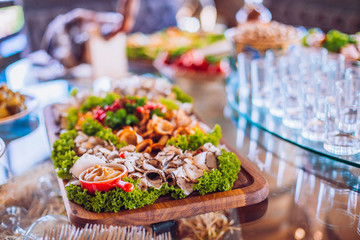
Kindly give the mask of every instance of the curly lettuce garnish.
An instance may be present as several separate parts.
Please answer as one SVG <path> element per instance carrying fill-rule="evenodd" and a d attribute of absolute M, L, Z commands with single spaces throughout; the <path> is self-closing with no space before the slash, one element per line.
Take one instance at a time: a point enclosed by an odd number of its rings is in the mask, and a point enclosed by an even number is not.
<path fill-rule="evenodd" d="M 85 113 L 98 106 L 104 107 L 107 106 L 111 105 L 115 100 L 120 98 L 120 95 L 110 92 L 112 93 L 107 93 L 107 95 L 103 98 L 96 96 L 91 96 L 87 98 L 81 106 L 80 109 L 81 113 Z"/>
<path fill-rule="evenodd" d="M 206 143 L 212 143 L 216 147 L 219 143 L 222 136 L 221 129 L 221 128 L 217 123 L 214 128 L 211 132 L 207 133 L 205 133 L 198 129 L 196 129 L 194 134 L 190 135 L 179 135 L 175 137 L 172 137 L 167 143 L 167 145 L 172 145 L 180 148 L 185 151 L 186 150 L 190 150 L 195 151 Z"/>
<path fill-rule="evenodd" d="M 70 130 L 74 129 L 77 123 L 78 119 L 78 110 L 74 107 L 70 107 L 68 111 L 66 119 L 67 121 L 67 129 Z"/>
<path fill-rule="evenodd" d="M 125 142 L 119 142 L 119 140 L 117 136 L 113 133 L 111 128 L 105 128 L 98 122 L 97 121 L 90 118 L 87 118 L 83 124 L 82 124 L 81 128 L 84 133 L 89 136 L 96 136 L 108 142 L 113 144 L 118 148 L 120 148 L 127 145 L 127 143 Z"/>
<path fill-rule="evenodd" d="M 222 154 L 218 158 L 218 169 L 213 169 L 209 172 L 204 171 L 204 173 L 202 177 L 198 179 L 198 183 L 194 184 L 193 187 L 194 190 L 199 192 L 202 195 L 212 192 L 219 191 L 227 191 L 232 189 L 234 183 L 238 177 L 238 172 L 240 171 L 240 167 L 241 163 L 233 152 L 228 152 L 222 149 Z"/>
<path fill-rule="evenodd" d="M 87 210 L 95 212 L 117 212 L 123 209 L 135 209 L 143 207 L 147 205 L 151 205 L 161 196 L 169 194 L 176 199 L 180 198 L 184 198 L 185 196 L 180 188 L 172 186 L 171 187 L 166 183 L 159 189 L 150 188 L 146 191 L 141 191 L 137 186 L 138 180 L 136 181 L 130 178 L 124 178 L 124 180 L 132 183 L 135 187 L 133 191 L 129 192 L 124 191 L 119 188 L 115 188 L 107 192 L 97 192 L 93 195 L 89 194 L 86 189 L 83 189 L 79 186 L 74 185 L 70 184 L 66 187 L 68 199 L 82 206 Z"/>
<path fill-rule="evenodd" d="M 64 179 L 70 179 L 71 175 L 69 171 L 70 169 L 78 158 L 74 150 L 75 147 L 74 140 L 77 134 L 75 130 L 72 130 L 67 132 L 60 135 L 59 137 L 60 138 L 55 141 L 53 145 L 53 149 L 51 157 L 54 163 L 54 165 L 57 170 L 57 174 L 59 178 Z"/>

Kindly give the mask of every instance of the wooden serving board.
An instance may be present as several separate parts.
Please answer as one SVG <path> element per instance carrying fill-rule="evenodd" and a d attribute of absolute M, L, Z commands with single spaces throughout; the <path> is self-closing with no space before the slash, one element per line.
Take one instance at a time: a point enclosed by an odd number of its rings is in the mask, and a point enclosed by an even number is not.
<path fill-rule="evenodd" d="M 229 191 L 212 193 L 203 196 L 196 192 L 193 193 L 186 198 L 175 200 L 170 197 L 160 197 L 154 204 L 133 210 L 122 210 L 116 213 L 95 213 L 86 210 L 81 206 L 68 200 L 65 188 L 67 181 L 58 178 L 59 185 L 67 214 L 71 224 L 81 227 L 88 223 L 91 224 L 117 225 L 148 225 L 154 223 L 186 217 L 188 217 L 204 213 L 252 205 L 261 202 L 266 199 L 269 193 L 269 188 L 266 180 L 257 169 L 252 166 L 250 162 L 241 156 L 237 155 L 241 163 L 241 169 L 238 175 L 238 179 L 234 184 L 233 189 Z M 58 137 L 59 127 L 56 123 L 52 106 L 47 106 L 44 110 L 45 120 L 49 141 L 51 146 Z"/>

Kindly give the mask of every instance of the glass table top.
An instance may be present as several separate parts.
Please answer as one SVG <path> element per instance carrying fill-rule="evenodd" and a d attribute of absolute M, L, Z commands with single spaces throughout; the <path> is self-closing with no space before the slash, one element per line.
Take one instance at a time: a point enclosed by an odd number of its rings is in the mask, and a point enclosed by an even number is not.
<path fill-rule="evenodd" d="M 226 87 L 227 97 L 230 106 L 252 124 L 263 130 L 272 134 L 282 139 L 307 150 L 307 151 L 316 153 L 333 160 L 340 162 L 356 167 L 360 168 L 360 153 L 353 155 L 339 155 L 333 154 L 325 150 L 322 142 L 309 141 L 301 136 L 301 130 L 297 129 L 292 129 L 282 124 L 282 118 L 273 115 L 269 113 L 268 109 L 261 107 L 254 106 L 251 102 L 250 97 L 239 97 L 239 88 L 244 88 L 243 86 L 239 86 L 239 82 L 236 74 L 234 73 L 229 79 Z"/>

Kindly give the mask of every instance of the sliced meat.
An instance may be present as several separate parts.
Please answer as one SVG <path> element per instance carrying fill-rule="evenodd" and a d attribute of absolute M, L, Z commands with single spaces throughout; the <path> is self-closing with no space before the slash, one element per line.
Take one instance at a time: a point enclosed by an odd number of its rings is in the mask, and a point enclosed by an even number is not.
<path fill-rule="evenodd" d="M 156 189 L 160 189 L 165 181 L 165 177 L 163 172 L 159 170 L 151 170 L 153 171 L 148 171 L 144 173 L 144 176 L 148 182 L 148 186 L 150 187 L 154 187 Z"/>
<path fill-rule="evenodd" d="M 176 179 L 177 185 L 182 189 L 184 194 L 187 195 L 191 194 L 193 191 L 193 184 L 187 181 L 186 180 L 185 178 L 181 177 L 180 177 Z"/>
<path fill-rule="evenodd" d="M 193 182 L 199 182 L 196 180 L 202 176 L 203 176 L 203 170 L 200 169 L 193 165 L 189 164 L 185 164 L 183 167 L 185 172 L 185 174 L 190 181 Z"/>
<path fill-rule="evenodd" d="M 212 169 L 216 169 L 217 167 L 217 160 L 215 154 L 211 152 L 207 152 L 206 155 L 206 163 L 205 163 L 207 167 L 211 170 Z"/>

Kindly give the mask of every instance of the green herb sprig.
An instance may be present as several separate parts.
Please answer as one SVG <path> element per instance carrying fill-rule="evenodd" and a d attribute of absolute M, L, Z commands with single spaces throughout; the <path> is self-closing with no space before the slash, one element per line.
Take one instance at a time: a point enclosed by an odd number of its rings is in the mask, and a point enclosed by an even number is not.
<path fill-rule="evenodd" d="M 183 92 L 181 88 L 177 86 L 173 86 L 172 91 L 176 96 L 176 99 L 181 102 L 184 103 L 191 103 L 193 102 L 193 98 L 189 96 L 189 95 L 184 92 Z"/>

